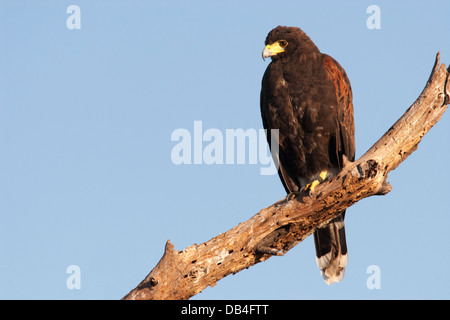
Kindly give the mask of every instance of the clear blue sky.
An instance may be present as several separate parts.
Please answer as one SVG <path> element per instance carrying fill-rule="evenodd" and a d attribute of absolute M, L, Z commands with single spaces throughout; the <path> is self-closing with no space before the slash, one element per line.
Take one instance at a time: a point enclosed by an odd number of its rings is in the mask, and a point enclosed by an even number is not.
<path fill-rule="evenodd" d="M 219 4 L 208 1 L 2 1 L 0 5 L 0 299 L 118 299 L 135 287 L 158 262 L 168 239 L 180 250 L 195 243 L 201 243 L 231 228 L 285 196 L 277 175 L 260 175 L 260 164 L 175 165 L 171 158 L 173 130 L 184 128 L 193 133 L 194 120 L 202 121 L 203 129 L 261 129 L 259 95 L 261 79 L 268 62 L 261 59 L 266 34 L 277 25 L 299 26 L 306 32 L 323 52 L 330 54 L 346 69 L 353 88 L 355 112 L 357 157 L 361 156 L 404 112 L 421 92 L 429 76 L 437 51 L 441 51 L 441 62 L 450 63 L 449 1 L 229 1 Z M 450 260 L 450 210 L 448 206 L 450 142 L 450 116 L 448 112 L 424 138 L 417 151 L 388 177 L 394 189 L 387 196 L 364 199 L 349 209 L 346 216 L 349 262 L 343 283 L 327 286 L 322 280 L 316 264 L 312 238 L 307 239 L 282 257 L 274 257 L 249 269 L 223 279 L 194 298 L 205 299 L 392 299 L 450 298 L 450 280 L 446 273 Z M 68 30 L 66 8 L 73 3 L 81 8 L 81 29 Z M 368 29 L 366 8 L 374 3 L 381 9 L 381 29 Z M 66 269 L 73 264 L 79 267 L 81 288 L 68 290 Z M 367 268 L 374 265 L 379 268 L 381 288 L 369 290 Z"/>

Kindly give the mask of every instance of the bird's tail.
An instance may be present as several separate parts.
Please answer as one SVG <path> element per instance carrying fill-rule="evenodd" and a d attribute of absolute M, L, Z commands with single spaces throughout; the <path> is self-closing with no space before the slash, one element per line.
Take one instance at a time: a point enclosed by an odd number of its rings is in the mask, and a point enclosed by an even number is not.
<path fill-rule="evenodd" d="M 345 268 L 347 264 L 347 249 L 345 235 L 344 221 L 345 211 L 343 211 L 339 216 L 332 220 L 331 220 L 329 224 L 322 228 L 317 229 L 314 233 L 314 238 L 316 253 L 316 260 L 322 276 L 325 282 L 330 285 L 332 283 L 341 281 L 344 276 Z"/>

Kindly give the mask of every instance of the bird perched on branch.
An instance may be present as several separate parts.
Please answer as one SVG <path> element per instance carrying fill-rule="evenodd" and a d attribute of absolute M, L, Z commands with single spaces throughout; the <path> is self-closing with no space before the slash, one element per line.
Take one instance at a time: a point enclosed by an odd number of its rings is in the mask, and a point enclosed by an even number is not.
<path fill-rule="evenodd" d="M 263 76 L 261 94 L 261 113 L 264 127 L 267 131 L 267 141 L 271 144 L 271 129 L 278 129 L 278 153 L 273 155 L 279 163 L 278 173 L 286 192 L 292 196 L 305 192 L 311 194 L 321 182 L 336 175 L 343 168 L 343 154 L 352 162 L 355 156 L 355 135 L 351 86 L 345 71 L 338 62 L 328 55 L 321 53 L 311 39 L 300 28 L 279 26 L 269 32 L 265 41 L 265 47 L 262 54 L 264 59 L 270 57 L 272 59 Z M 316 251 L 316 259 L 323 278 L 328 285 L 342 280 L 347 262 L 347 250 L 344 225 L 345 210 L 339 216 L 314 232 L 314 239 Z"/>

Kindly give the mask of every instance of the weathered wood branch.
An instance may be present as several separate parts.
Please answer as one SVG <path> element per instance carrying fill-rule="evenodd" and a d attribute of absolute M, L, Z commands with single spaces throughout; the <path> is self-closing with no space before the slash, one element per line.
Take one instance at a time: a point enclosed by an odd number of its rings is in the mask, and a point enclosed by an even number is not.
<path fill-rule="evenodd" d="M 450 88 L 449 72 L 444 65 L 440 65 L 438 52 L 431 75 L 421 95 L 397 122 L 360 158 L 352 163 L 345 159 L 344 168 L 338 176 L 319 185 L 313 195 L 281 200 L 267 208 L 263 209 L 248 220 L 200 245 L 195 244 L 181 251 L 175 250 L 173 245 L 167 240 L 163 257 L 156 266 L 138 286 L 122 299 L 187 299 L 200 292 L 208 286 L 214 286 L 217 281 L 230 274 L 234 274 L 259 262 L 264 261 L 274 255 L 282 255 L 307 237 L 316 229 L 333 218 L 340 212 L 360 200 L 373 195 L 384 195 L 390 191 L 391 187 L 386 181 L 389 172 L 399 166 L 417 147 L 422 138 L 441 117 L 449 104 Z"/>

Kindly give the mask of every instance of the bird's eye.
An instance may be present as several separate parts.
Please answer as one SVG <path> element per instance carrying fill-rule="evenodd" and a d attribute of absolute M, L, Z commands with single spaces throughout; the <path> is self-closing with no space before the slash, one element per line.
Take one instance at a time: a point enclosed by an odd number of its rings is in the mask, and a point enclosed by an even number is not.
<path fill-rule="evenodd" d="M 280 40 L 282 41 L 279 41 L 279 45 L 283 48 L 287 46 L 288 42 L 284 40 Z"/>

